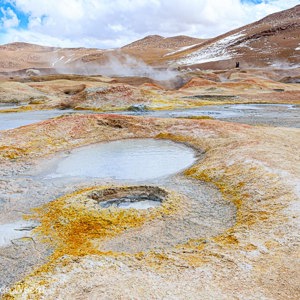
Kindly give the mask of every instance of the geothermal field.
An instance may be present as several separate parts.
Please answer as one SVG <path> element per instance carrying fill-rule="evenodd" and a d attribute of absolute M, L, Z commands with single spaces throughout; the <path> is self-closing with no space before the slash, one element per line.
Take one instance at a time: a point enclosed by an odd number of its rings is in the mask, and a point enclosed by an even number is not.
<path fill-rule="evenodd" d="M 300 187 L 300 5 L 212 39 L 203 40 L 181 36 L 169 38 L 150 36 L 118 49 L 106 50 L 79 48 L 56 48 L 23 43 L 13 43 L 0 46 L 0 294 L 3 299 L 300 299 L 299 229 Z"/>

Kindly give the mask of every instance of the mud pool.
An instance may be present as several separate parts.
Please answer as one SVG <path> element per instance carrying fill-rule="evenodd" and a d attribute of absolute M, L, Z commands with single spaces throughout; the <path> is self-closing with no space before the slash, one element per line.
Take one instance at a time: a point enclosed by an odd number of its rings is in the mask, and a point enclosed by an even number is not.
<path fill-rule="evenodd" d="M 44 175 L 46 178 L 67 177 L 87 177 L 118 180 L 137 181 L 143 181 L 167 176 L 179 172 L 193 164 L 196 159 L 196 154 L 194 150 L 182 144 L 164 140 L 146 139 L 130 139 L 126 140 L 121 140 L 93 145 L 74 150 L 64 157 L 58 159 L 54 158 L 53 162 L 46 162 L 50 167 L 49 171 L 46 171 Z"/>
<path fill-rule="evenodd" d="M 55 117 L 56 117 L 67 114 L 74 113 L 74 111 L 72 110 L 47 110 L 43 111 L 35 111 L 21 112 L 5 113 L 1 113 L 0 116 L 0 130 L 14 129 L 15 128 L 35 123 Z M 6 110 L 9 107 L 5 107 Z M 10 108 L 14 108 L 16 107 L 12 107 Z"/>
<path fill-rule="evenodd" d="M 207 116 L 215 119 L 252 125 L 265 125 L 289 127 L 293 127 L 300 128 L 300 105 L 280 104 L 235 104 L 233 105 L 221 105 L 203 106 L 198 108 L 169 110 L 150 111 L 132 112 L 121 112 L 121 114 L 132 115 L 137 115 L 164 118 L 179 118 L 200 117 Z"/>
<path fill-rule="evenodd" d="M 21 105 L 17 105 L 17 104 L 14 105 L 10 104 L 0 103 L 0 111 L 2 110 L 11 109 L 15 109 L 21 107 Z"/>
<path fill-rule="evenodd" d="M 185 218 L 180 219 L 174 218 L 151 222 L 151 232 L 146 228 L 138 230 L 131 237 L 132 232 L 121 236 L 122 243 L 113 240 L 103 245 L 105 250 L 124 251 L 133 252 L 137 251 L 150 250 L 153 245 L 157 247 L 166 248 L 199 236 L 207 236 L 216 235 L 235 223 L 236 207 L 231 203 L 223 199 L 219 191 L 212 185 L 188 178 L 182 175 L 182 171 L 197 162 L 200 157 L 200 153 L 185 145 L 168 140 L 164 140 L 147 138 L 148 139 L 128 139 L 96 144 L 75 149 L 70 152 L 39 161 L 37 168 L 31 174 L 32 178 L 38 178 L 43 188 L 51 189 L 61 192 L 68 186 L 81 186 L 85 183 L 89 186 L 102 185 L 130 186 L 137 184 L 151 186 L 155 189 L 165 188 L 180 194 L 188 200 L 185 209 Z M 131 208 L 143 210 L 160 206 L 163 201 L 163 196 L 157 198 L 157 194 L 143 192 L 139 193 L 133 190 L 122 195 L 108 194 L 110 198 L 95 195 L 90 197 L 98 202 L 99 207 L 105 208 L 112 207 L 123 209 Z M 160 240 L 156 239 L 159 235 L 164 237 Z M 161 228 L 168 228 L 164 233 Z M 136 236 L 140 236 L 138 240 L 134 240 Z"/>
<path fill-rule="evenodd" d="M 31 236 L 30 232 L 37 224 L 33 222 L 21 221 L 16 221 L 18 222 L 2 224 L 0 226 L 0 247 L 9 246 L 12 242 L 14 240 L 26 237 L 30 237 Z"/>
<path fill-rule="evenodd" d="M 167 196 L 167 192 L 160 188 L 151 186 L 131 186 L 133 187 L 110 188 L 99 191 L 95 191 L 88 195 L 88 198 L 95 200 L 98 202 L 101 208 L 108 208 L 112 207 L 124 209 L 128 209 L 132 208 L 137 209 L 145 209 L 152 208 L 160 206 Z"/>
<path fill-rule="evenodd" d="M 131 209 L 129 208 L 138 209 L 146 209 L 156 207 L 160 205 L 160 203 L 156 201 L 146 200 L 142 201 L 132 202 L 125 202 L 125 201 L 117 205 L 116 207 L 124 209 Z"/>
<path fill-rule="evenodd" d="M 31 209 L 42 205 L 79 189 L 94 186 L 130 186 L 136 183 L 166 189 L 179 194 L 186 202 L 180 215 L 153 221 L 143 227 L 127 232 L 117 238 L 107 241 L 100 246 L 102 250 L 133 253 L 150 250 L 154 248 L 166 249 L 194 238 L 216 236 L 231 227 L 236 221 L 236 207 L 231 203 L 223 199 L 221 194 L 215 186 L 183 176 L 181 172 L 196 162 L 201 156 L 193 149 L 185 145 L 167 140 L 148 139 L 130 139 L 96 144 L 79 148 L 59 154 L 54 154 L 51 159 L 43 157 L 28 163 L 18 162 L 11 162 L 10 167 L 0 169 L 1 205 L 0 219 L 1 229 L 5 234 L 5 240 L 0 246 L 0 264 L 5 271 L 3 276 L 0 280 L 0 284 L 8 285 L 22 278 L 23 274 L 31 271 L 39 262 L 47 259 L 51 250 L 41 243 L 36 236 L 31 234 L 32 225 L 23 223 L 22 219 L 24 215 L 31 213 Z M 132 201 L 132 193 L 114 197 L 121 201 L 116 204 L 115 208 L 154 209 L 164 200 L 150 197 L 141 201 Z M 14 260 L 5 259 L 13 253 Z M 107 202 L 102 205 L 111 204 Z"/>
<path fill-rule="evenodd" d="M 300 128 L 300 106 L 287 104 L 235 104 L 233 105 L 225 105 L 203 106 L 198 108 L 188 109 L 163 110 L 153 111 L 130 111 L 108 112 L 114 114 L 155 117 L 162 118 L 183 118 L 208 116 L 212 118 L 221 120 L 248 124 L 253 125 L 265 125 L 291 127 Z M 74 113 L 97 113 L 93 111 L 55 110 L 47 110 L 43 111 L 33 111 L 14 113 L 0 113 L 0 130 L 4 130 L 11 129 L 45 120 L 51 118 Z"/>

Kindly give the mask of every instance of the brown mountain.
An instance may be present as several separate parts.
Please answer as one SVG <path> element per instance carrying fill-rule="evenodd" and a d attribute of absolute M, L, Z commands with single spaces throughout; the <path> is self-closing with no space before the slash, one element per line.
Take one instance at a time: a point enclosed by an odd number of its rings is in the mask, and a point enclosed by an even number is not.
<path fill-rule="evenodd" d="M 13 43 L 0 46 L 0 72 L 10 72 L 20 70 L 25 70 L 31 68 L 40 69 L 44 72 L 50 72 L 68 70 L 74 71 L 75 70 L 83 69 L 86 63 L 88 68 L 91 68 L 91 64 L 106 64 L 113 57 L 117 58 L 121 61 L 124 60 L 124 56 L 129 55 L 151 64 L 158 60 L 164 55 L 172 51 L 180 50 L 181 48 L 201 43 L 205 40 L 184 36 L 179 36 L 166 38 L 158 36 L 149 36 L 118 49 L 103 50 L 99 49 L 75 48 L 65 48 L 49 47 L 26 43 Z"/>
<path fill-rule="evenodd" d="M 248 67 L 255 66 L 281 66 L 300 63 L 300 4 L 290 9 L 272 14 L 258 21 L 234 30 L 186 50 L 169 55 L 166 60 L 173 60 L 174 65 L 185 66 L 198 66 L 210 68 L 217 68 L 221 69 L 234 66 L 235 61 L 240 61 L 241 64 Z"/>
<path fill-rule="evenodd" d="M 139 40 L 138 40 L 123 47 L 121 48 L 124 49 L 140 49 L 142 50 L 146 48 L 144 47 L 151 48 L 157 48 L 166 50 L 170 50 L 182 47 L 201 43 L 206 40 L 180 35 L 182 36 L 178 36 L 170 37 L 166 38 L 159 35 L 151 35 Z"/>
<path fill-rule="evenodd" d="M 234 30 L 209 40 L 204 40 L 186 36 L 164 37 L 157 35 L 151 35 L 120 48 L 107 50 L 80 48 L 62 48 L 48 47 L 24 43 L 13 43 L 0 46 L 0 72 L 9 72 L 23 70 L 21 73 L 30 68 L 40 69 L 45 73 L 61 72 L 74 73 L 99 73 L 99 66 L 106 66 L 111 63 L 112 58 L 122 64 L 130 64 L 129 56 L 135 58 L 153 66 L 160 67 L 170 66 L 184 68 L 196 68 L 221 69 L 232 68 L 238 60 L 241 67 L 254 67 L 277 66 L 282 67 L 300 64 L 300 4 L 293 8 L 270 15 L 256 22 Z"/>
<path fill-rule="evenodd" d="M 184 48 L 201 44 L 207 40 L 180 35 L 182 36 L 178 36 L 170 37 L 166 38 L 158 35 L 151 35 L 144 38 L 134 42 L 121 48 L 122 52 L 127 54 L 132 55 L 141 59 L 147 63 L 153 65 L 160 65 L 163 61 L 160 59 L 171 52 L 178 51 L 182 50 Z M 144 50 L 147 49 L 147 51 Z"/>
<path fill-rule="evenodd" d="M 70 65 L 77 60 L 90 53 L 93 53 L 98 50 L 94 49 L 78 48 L 64 48 L 50 47 L 26 43 L 21 43 L 17 42 L 0 46 L 0 72 L 10 72 L 14 71 L 30 69 L 30 68 L 41 69 L 45 71 L 50 69 L 51 73 L 55 68 L 60 68 Z"/>
<path fill-rule="evenodd" d="M 156 65 L 160 66 L 161 64 L 165 65 L 165 62 L 160 59 L 171 52 L 179 51 L 183 48 L 197 45 L 202 43 L 206 40 L 185 36 L 178 36 L 170 37 L 166 38 L 159 35 L 151 35 L 124 46 L 122 48 L 103 52 L 92 53 L 85 56 L 83 59 L 84 62 L 92 62 L 105 63 L 113 56 L 117 57 L 121 61 L 126 60 L 126 56 L 129 55 L 143 61 L 148 64 L 152 65 Z"/>

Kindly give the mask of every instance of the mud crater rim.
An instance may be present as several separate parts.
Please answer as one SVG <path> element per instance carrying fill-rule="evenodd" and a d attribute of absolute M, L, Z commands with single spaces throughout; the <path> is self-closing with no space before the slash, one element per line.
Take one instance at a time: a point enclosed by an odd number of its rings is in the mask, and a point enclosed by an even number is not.
<path fill-rule="evenodd" d="M 87 197 L 94 200 L 98 202 L 99 206 L 104 209 L 113 207 L 117 208 L 126 209 L 134 208 L 135 209 L 143 209 L 154 208 L 160 206 L 164 202 L 168 195 L 167 191 L 159 187 L 155 186 L 133 186 L 129 187 L 117 187 L 109 188 L 102 190 L 95 190 L 88 194 Z"/>

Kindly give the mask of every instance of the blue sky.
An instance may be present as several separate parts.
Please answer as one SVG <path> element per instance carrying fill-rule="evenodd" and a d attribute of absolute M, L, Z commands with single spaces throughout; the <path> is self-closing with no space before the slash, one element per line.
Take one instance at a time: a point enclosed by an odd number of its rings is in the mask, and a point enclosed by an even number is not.
<path fill-rule="evenodd" d="M 150 34 L 159 34 L 164 36 L 187 35 L 203 38 L 213 37 L 257 20 L 271 13 L 290 8 L 300 3 L 298 0 L 172 0 L 0 0 L 0 44 L 18 41 L 28 42 L 54 46 L 71 47 L 92 47 L 105 48 L 121 46 Z"/>
<path fill-rule="evenodd" d="M 240 2 L 245 3 L 259 4 L 265 1 L 262 0 L 243 0 Z M 267 2 L 266 0 L 265 2 Z"/>
<path fill-rule="evenodd" d="M 0 8 L 1 6 L 0 15 L 0 20 L 6 17 L 8 11 L 11 10 L 16 14 L 18 21 L 19 21 L 17 26 L 13 26 L 21 29 L 26 29 L 28 25 L 29 21 L 29 13 L 26 13 L 16 7 L 13 3 L 7 2 L 3 0 L 0 0 Z M 0 26 L 1 31 L 5 31 L 6 28 L 3 26 L 3 22 L 1 28 Z"/>

